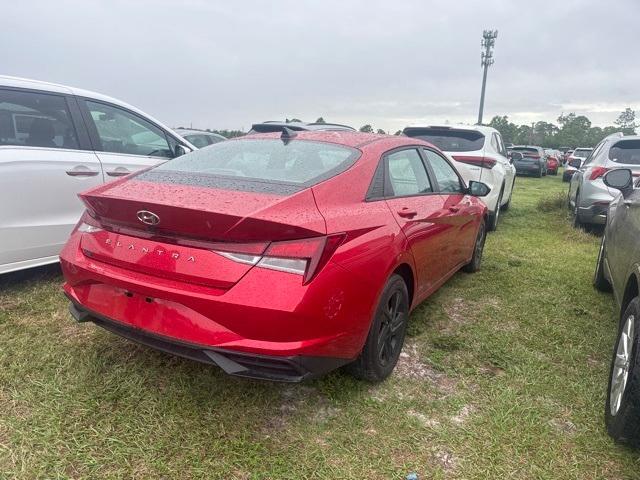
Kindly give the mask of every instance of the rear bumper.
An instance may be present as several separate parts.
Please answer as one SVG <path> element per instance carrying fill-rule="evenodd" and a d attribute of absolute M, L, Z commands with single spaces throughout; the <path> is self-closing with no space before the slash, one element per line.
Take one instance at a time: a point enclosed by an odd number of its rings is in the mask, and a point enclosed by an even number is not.
<path fill-rule="evenodd" d="M 541 166 L 538 164 L 518 164 L 514 163 L 514 165 L 516 169 L 516 173 L 519 174 L 536 174 L 540 172 L 541 172 Z"/>
<path fill-rule="evenodd" d="M 80 247 L 80 234 L 73 234 L 61 254 L 61 266 L 65 277 L 64 292 L 74 305 L 73 312 L 77 319 L 88 318 L 106 328 L 106 322 L 117 327 L 117 333 L 131 339 L 131 334 L 120 332 L 136 332 L 137 336 L 160 338 L 165 342 L 161 349 L 201 361 L 218 364 L 208 352 L 224 351 L 227 358 L 246 355 L 256 358 L 277 358 L 288 364 L 300 365 L 303 370 L 290 376 L 295 381 L 325 372 L 326 365 L 346 364 L 358 356 L 366 339 L 379 292 L 376 287 L 345 268 L 330 261 L 310 284 L 304 285 L 299 275 L 253 267 L 234 285 L 227 290 L 149 274 L 102 262 L 85 255 Z M 177 350 L 172 345 L 195 346 L 188 352 Z M 251 371 L 241 375 L 271 378 Z M 327 361 L 307 360 L 317 356 Z"/>
<path fill-rule="evenodd" d="M 350 362 L 340 358 L 301 356 L 272 356 L 244 353 L 226 349 L 194 344 L 158 335 L 126 325 L 90 311 L 71 300 L 69 311 L 77 322 L 91 322 L 115 334 L 140 344 L 171 354 L 204 363 L 218 366 L 228 374 L 241 377 L 274 381 L 291 382 L 299 382 L 323 375 Z"/>

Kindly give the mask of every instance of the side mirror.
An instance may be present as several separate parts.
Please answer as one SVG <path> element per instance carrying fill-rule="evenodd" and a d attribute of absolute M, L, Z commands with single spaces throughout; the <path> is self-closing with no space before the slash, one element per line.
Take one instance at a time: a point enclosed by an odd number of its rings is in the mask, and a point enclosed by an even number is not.
<path fill-rule="evenodd" d="M 177 157 L 184 155 L 191 152 L 191 149 L 181 144 L 177 144 L 175 147 L 174 152 L 174 158 Z"/>
<path fill-rule="evenodd" d="M 484 183 L 476 181 L 469 181 L 468 193 L 471 195 L 477 197 L 484 197 L 489 194 L 491 190 L 489 186 Z"/>
<path fill-rule="evenodd" d="M 514 151 L 513 153 L 512 151 L 510 158 L 512 162 L 515 160 L 522 160 L 523 158 L 523 154 L 520 152 Z"/>
<path fill-rule="evenodd" d="M 624 196 L 628 195 L 633 189 L 633 179 L 632 170 L 625 168 L 621 168 L 619 169 L 615 169 L 608 172 L 604 175 L 603 180 L 606 186 L 621 191 Z"/>
<path fill-rule="evenodd" d="M 581 160 L 576 158 L 573 159 L 569 161 L 569 166 L 578 169 L 581 167 Z"/>

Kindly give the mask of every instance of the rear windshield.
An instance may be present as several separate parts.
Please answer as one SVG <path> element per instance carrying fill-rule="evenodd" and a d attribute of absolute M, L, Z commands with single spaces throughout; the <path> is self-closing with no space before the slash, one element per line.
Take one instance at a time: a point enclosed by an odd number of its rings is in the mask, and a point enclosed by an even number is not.
<path fill-rule="evenodd" d="M 452 152 L 461 152 L 482 150 L 484 143 L 484 136 L 481 132 L 465 130 L 440 129 L 406 129 L 405 134 L 410 137 L 418 138 L 428 142 L 434 145 L 443 151 Z"/>
<path fill-rule="evenodd" d="M 586 158 L 587 157 L 591 154 L 592 149 L 577 149 L 573 152 L 573 156 L 576 157 Z"/>
<path fill-rule="evenodd" d="M 231 181 L 240 186 L 243 181 L 282 184 L 304 187 L 310 186 L 335 175 L 349 168 L 359 156 L 359 151 L 351 148 L 329 143 L 291 140 L 287 145 L 280 139 L 246 139 L 222 142 L 171 160 L 157 167 L 149 172 L 164 173 L 189 174 L 190 177 L 220 177 Z"/>
<path fill-rule="evenodd" d="M 609 149 L 609 159 L 617 163 L 633 165 L 640 165 L 640 140 L 627 140 L 618 142 Z"/>
<path fill-rule="evenodd" d="M 534 147 L 513 147 L 513 151 L 515 151 L 529 153 L 539 154 L 539 150 Z"/>

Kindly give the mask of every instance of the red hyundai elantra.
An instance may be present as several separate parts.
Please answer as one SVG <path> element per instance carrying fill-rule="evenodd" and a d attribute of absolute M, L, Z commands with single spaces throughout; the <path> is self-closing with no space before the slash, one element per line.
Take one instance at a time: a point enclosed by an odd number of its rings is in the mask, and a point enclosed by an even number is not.
<path fill-rule="evenodd" d="M 119 335 L 166 352 L 217 365 L 231 375 L 296 382 L 345 365 L 358 377 L 377 382 L 388 376 L 396 364 L 404 339 L 409 312 L 459 270 L 478 271 L 484 246 L 486 206 L 475 197 L 488 194 L 486 185 L 474 182 L 468 188 L 443 154 L 431 145 L 413 138 L 345 132 L 293 132 L 286 129 L 281 133 L 259 134 L 222 142 L 79 195 L 88 207 L 61 254 L 65 293 L 71 301 L 71 312 L 78 321 L 91 321 Z"/>

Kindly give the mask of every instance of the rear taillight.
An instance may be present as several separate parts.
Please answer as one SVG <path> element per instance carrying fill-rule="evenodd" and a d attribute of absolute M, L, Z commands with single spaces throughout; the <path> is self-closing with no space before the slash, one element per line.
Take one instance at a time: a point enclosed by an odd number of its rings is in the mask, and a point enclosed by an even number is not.
<path fill-rule="evenodd" d="M 72 234 L 77 232 L 82 233 L 93 233 L 98 232 L 103 230 L 100 226 L 96 219 L 91 216 L 88 211 L 85 211 L 76 225 L 72 232 Z"/>
<path fill-rule="evenodd" d="M 602 177 L 609 169 L 605 167 L 599 166 L 592 168 L 589 180 L 595 180 L 598 178 Z"/>
<path fill-rule="evenodd" d="M 465 156 L 457 155 L 452 157 L 453 159 L 462 163 L 489 169 L 493 168 L 497 162 L 495 159 L 489 157 L 481 156 Z"/>
<path fill-rule="evenodd" d="M 328 236 L 289 241 L 273 242 L 264 250 L 264 244 L 249 244 L 243 245 L 239 248 L 233 244 L 220 244 L 221 249 L 216 247 L 213 251 L 231 260 L 264 268 L 297 274 L 303 276 L 303 284 L 310 282 L 324 266 L 345 238 L 345 234 L 338 234 Z M 261 245 L 263 251 L 258 251 Z"/>

